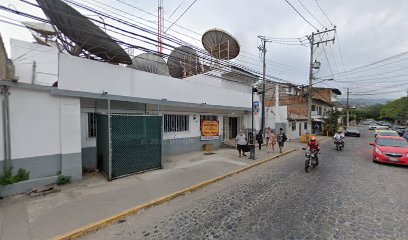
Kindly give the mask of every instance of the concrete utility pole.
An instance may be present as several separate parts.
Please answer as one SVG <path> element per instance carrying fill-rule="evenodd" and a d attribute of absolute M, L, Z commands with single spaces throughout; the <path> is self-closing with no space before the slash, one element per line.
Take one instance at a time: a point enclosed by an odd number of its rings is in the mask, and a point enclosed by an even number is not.
<path fill-rule="evenodd" d="M 350 91 L 349 93 L 349 88 L 347 88 L 347 98 L 346 109 L 347 115 L 346 119 L 347 123 L 346 124 L 348 130 L 349 124 L 349 95 Z"/>
<path fill-rule="evenodd" d="M 327 34 L 333 31 L 337 31 L 336 30 L 335 26 L 333 29 L 327 29 L 324 31 L 319 31 L 316 33 L 312 32 L 311 36 L 307 36 L 310 44 L 310 64 L 309 77 L 308 98 L 308 113 L 307 132 L 312 133 L 312 98 L 313 98 L 312 91 L 313 82 L 314 78 L 313 73 L 313 69 L 317 68 L 319 67 L 315 66 L 314 60 L 313 56 L 315 48 L 314 49 L 315 44 L 318 48 L 320 44 L 322 44 L 330 42 L 334 43 L 335 38 L 333 37 L 329 39 L 325 40 L 323 40 L 324 34 Z M 315 41 L 317 36 L 321 36 L 319 41 Z"/>
<path fill-rule="evenodd" d="M 265 125 L 265 89 L 266 77 L 265 79 L 266 71 L 266 43 L 267 41 L 265 37 L 259 36 L 262 42 L 262 45 L 257 48 L 262 52 L 263 58 L 263 70 L 262 89 L 262 101 L 261 105 L 262 109 L 261 116 L 261 130 L 264 131 Z"/>

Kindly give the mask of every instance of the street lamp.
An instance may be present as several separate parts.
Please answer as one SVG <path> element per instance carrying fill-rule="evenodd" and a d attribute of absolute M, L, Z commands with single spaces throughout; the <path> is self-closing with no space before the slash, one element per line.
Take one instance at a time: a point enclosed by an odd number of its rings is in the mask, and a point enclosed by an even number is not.
<path fill-rule="evenodd" d="M 251 133 L 251 140 L 249 145 L 250 149 L 250 155 L 249 159 L 251 159 L 255 160 L 255 150 L 254 133 L 254 93 L 259 91 L 258 90 L 258 89 L 254 87 L 252 87 L 251 95 L 252 97 L 252 103 L 251 101 L 252 107 L 252 119 L 251 124 L 252 122 Z"/>

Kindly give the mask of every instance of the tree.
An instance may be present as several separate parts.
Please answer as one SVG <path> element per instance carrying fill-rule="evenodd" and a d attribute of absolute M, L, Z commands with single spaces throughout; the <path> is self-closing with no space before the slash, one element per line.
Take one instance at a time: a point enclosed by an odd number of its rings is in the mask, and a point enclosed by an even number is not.
<path fill-rule="evenodd" d="M 387 104 L 382 108 L 381 113 L 381 117 L 383 118 L 387 118 L 393 120 L 404 122 L 408 119 L 408 99 L 407 97 L 403 97 L 398 99 L 397 99 Z"/>
<path fill-rule="evenodd" d="M 328 115 L 327 119 L 325 119 L 326 122 L 324 130 L 326 132 L 330 135 L 333 135 L 337 130 L 339 128 L 338 121 L 341 116 L 342 115 L 340 111 L 332 110 L 331 109 L 328 113 Z"/>

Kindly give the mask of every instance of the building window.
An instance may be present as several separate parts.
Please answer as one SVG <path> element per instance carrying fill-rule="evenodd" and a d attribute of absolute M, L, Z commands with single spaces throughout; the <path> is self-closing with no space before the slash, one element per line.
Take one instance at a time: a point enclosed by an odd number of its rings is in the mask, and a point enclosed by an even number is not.
<path fill-rule="evenodd" d="M 304 129 L 307 130 L 307 122 L 304 122 Z"/>
<path fill-rule="evenodd" d="M 296 131 L 296 122 L 292 122 L 292 131 Z"/>
<path fill-rule="evenodd" d="M 311 109 L 312 107 L 312 111 L 316 111 L 316 106 L 314 105 L 312 105 Z"/>
<path fill-rule="evenodd" d="M 184 132 L 189 131 L 189 115 L 173 115 L 165 114 L 164 117 L 164 132 Z"/>
<path fill-rule="evenodd" d="M 96 136 L 96 114 L 94 113 L 88 113 L 88 137 L 91 138 L 95 138 Z"/>
<path fill-rule="evenodd" d="M 201 121 L 205 120 L 212 121 L 217 121 L 218 119 L 219 118 L 215 115 L 201 115 L 200 118 Z"/>

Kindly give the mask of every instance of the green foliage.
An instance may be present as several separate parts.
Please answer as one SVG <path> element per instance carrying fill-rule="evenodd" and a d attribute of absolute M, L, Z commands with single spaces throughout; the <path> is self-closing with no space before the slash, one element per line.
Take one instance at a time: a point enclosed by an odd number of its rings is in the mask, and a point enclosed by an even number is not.
<path fill-rule="evenodd" d="M 69 176 L 59 175 L 56 183 L 58 184 L 56 185 L 62 185 L 67 184 L 71 182 L 71 176 Z"/>
<path fill-rule="evenodd" d="M 12 168 L 10 168 L 5 171 L 3 176 L 1 177 L 0 178 L 0 185 L 4 186 L 7 185 L 19 182 L 24 181 L 29 179 L 29 172 L 24 169 L 20 168 L 15 176 L 12 175 Z"/>
<path fill-rule="evenodd" d="M 324 121 L 326 121 L 324 132 L 328 132 L 329 135 L 333 135 L 337 130 L 339 128 L 338 121 L 342 114 L 340 111 L 330 110 L 328 113 L 328 118 Z"/>
<path fill-rule="evenodd" d="M 408 100 L 405 96 L 401 98 L 397 99 L 387 104 L 382 108 L 381 112 L 381 116 L 384 118 L 389 118 L 394 120 L 403 121 L 407 120 L 408 118 Z"/>
<path fill-rule="evenodd" d="M 24 169 L 20 168 L 17 173 L 13 178 L 14 178 L 14 182 L 18 182 L 28 180 L 29 178 L 29 172 Z"/>
<path fill-rule="evenodd" d="M 350 110 L 350 120 L 354 120 L 361 121 L 367 119 L 381 120 L 381 110 L 383 109 L 384 105 L 378 104 L 375 105 L 372 105 L 367 107 L 356 109 L 354 109 Z M 344 115 L 346 114 L 344 109 Z"/>

